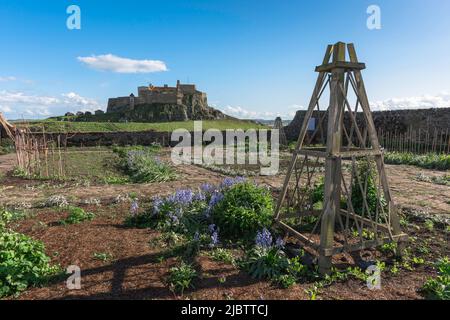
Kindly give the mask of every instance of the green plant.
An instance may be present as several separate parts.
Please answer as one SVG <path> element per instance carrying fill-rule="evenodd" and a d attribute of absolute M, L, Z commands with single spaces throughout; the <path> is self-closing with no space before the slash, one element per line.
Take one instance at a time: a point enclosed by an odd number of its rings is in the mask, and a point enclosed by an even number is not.
<path fill-rule="evenodd" d="M 423 287 L 422 290 L 425 294 L 427 298 L 431 299 L 440 300 L 450 300 L 450 259 L 447 257 L 439 260 L 435 265 L 438 272 L 438 276 L 434 278 L 428 280 Z"/>
<path fill-rule="evenodd" d="M 179 266 L 173 267 L 169 270 L 169 274 L 168 281 L 169 287 L 172 291 L 183 294 L 186 289 L 194 287 L 193 283 L 194 279 L 198 277 L 197 273 L 193 266 L 182 262 Z"/>
<path fill-rule="evenodd" d="M 296 284 L 297 279 L 296 278 L 295 276 L 288 274 L 284 274 L 278 276 L 273 279 L 273 282 L 285 289 L 289 288 Z"/>
<path fill-rule="evenodd" d="M 170 181 L 176 179 L 177 176 L 174 169 L 164 162 L 155 157 L 153 149 L 142 147 L 129 147 L 125 148 L 115 148 L 114 151 L 120 156 L 119 167 L 130 176 L 130 180 L 135 183 L 162 182 Z"/>
<path fill-rule="evenodd" d="M 99 253 L 94 253 L 93 256 L 96 259 L 105 262 L 111 260 L 113 257 L 114 256 L 110 253 L 106 253 L 103 252 Z"/>
<path fill-rule="evenodd" d="M 128 177 L 107 176 L 106 176 L 104 179 L 105 184 L 116 185 L 120 185 L 129 183 L 130 181 Z"/>
<path fill-rule="evenodd" d="M 357 173 L 352 186 L 352 205 L 355 212 L 354 213 L 368 215 L 367 209 L 374 216 L 378 206 L 386 207 L 386 202 L 381 193 L 379 194 L 377 190 L 375 165 L 367 160 L 360 160 L 357 164 L 356 169 Z M 364 202 L 364 197 L 365 195 L 366 202 Z"/>
<path fill-rule="evenodd" d="M 251 183 L 246 182 L 244 183 L 239 183 L 224 191 L 223 199 L 214 207 L 212 215 L 214 222 L 220 229 L 221 234 L 223 238 L 236 239 L 253 240 L 257 231 L 271 225 L 273 208 L 272 198 L 268 190 Z"/>
<path fill-rule="evenodd" d="M 417 154 L 409 153 L 391 152 L 387 152 L 384 158 L 386 163 L 391 164 L 399 164 L 414 165 L 420 167 L 429 169 L 446 170 L 450 169 L 450 154 L 440 154 L 430 153 L 421 155 Z"/>
<path fill-rule="evenodd" d="M 34 286 L 42 284 L 58 272 L 59 268 L 55 266 L 50 266 L 50 259 L 45 253 L 45 248 L 42 243 L 22 234 L 4 230 L 0 232 L 0 297 L 16 294 L 24 290 L 30 286 Z"/>
<path fill-rule="evenodd" d="M 286 274 L 289 266 L 289 260 L 286 256 L 282 251 L 275 247 L 269 248 L 269 249 L 256 246 L 249 251 L 245 260 L 241 262 L 241 266 L 254 278 L 259 279 L 267 278 L 265 279 L 275 279 L 282 275 Z"/>
<path fill-rule="evenodd" d="M 429 219 L 428 219 L 426 220 L 425 220 L 424 224 L 425 226 L 430 232 L 434 230 L 434 224 L 433 220 Z"/>
<path fill-rule="evenodd" d="M 60 221 L 60 223 L 64 225 L 69 224 L 77 224 L 88 220 L 92 220 L 95 216 L 94 214 L 89 212 L 85 212 L 82 208 L 70 206 L 66 209 L 70 212 L 67 218 Z"/>
<path fill-rule="evenodd" d="M 215 261 L 223 262 L 229 264 L 233 264 L 235 263 L 235 259 L 232 252 L 230 250 L 223 248 L 216 248 L 209 252 L 209 256 Z"/>

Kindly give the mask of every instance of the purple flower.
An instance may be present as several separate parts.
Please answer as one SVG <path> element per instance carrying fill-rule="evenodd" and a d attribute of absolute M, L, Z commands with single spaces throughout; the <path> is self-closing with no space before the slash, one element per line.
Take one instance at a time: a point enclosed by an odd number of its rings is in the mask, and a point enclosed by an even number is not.
<path fill-rule="evenodd" d="M 216 190 L 215 186 L 211 185 L 213 184 L 205 183 L 200 186 L 200 190 L 204 193 L 206 194 L 210 194 L 214 192 Z"/>
<path fill-rule="evenodd" d="M 171 220 L 171 223 L 175 225 L 179 223 L 179 218 L 176 214 L 172 213 L 169 213 L 168 216 Z"/>
<path fill-rule="evenodd" d="M 221 189 L 232 187 L 233 185 L 241 183 L 246 181 L 247 180 L 243 177 L 237 177 L 233 178 L 227 177 L 222 182 L 220 186 Z"/>
<path fill-rule="evenodd" d="M 138 214 L 139 206 L 138 202 L 139 201 L 135 200 L 131 203 L 130 212 L 130 214 L 133 215 L 133 216 Z"/>
<path fill-rule="evenodd" d="M 194 241 L 199 241 L 200 239 L 200 235 L 198 231 L 196 231 L 193 238 Z"/>
<path fill-rule="evenodd" d="M 224 196 L 223 194 L 219 192 L 215 192 L 211 197 L 209 204 L 209 206 L 211 209 L 219 202 L 224 198 Z"/>
<path fill-rule="evenodd" d="M 205 201 L 206 199 L 206 194 L 202 191 L 198 191 L 200 192 L 195 193 L 193 199 L 193 200 L 198 201 Z"/>
<path fill-rule="evenodd" d="M 154 199 L 153 197 L 153 214 L 157 214 L 160 213 L 162 205 L 164 204 L 164 200 L 159 197 L 155 197 Z"/>
<path fill-rule="evenodd" d="M 208 229 L 210 233 L 214 233 L 215 232 L 217 228 L 215 224 L 212 224 L 208 226 Z"/>
<path fill-rule="evenodd" d="M 208 219 L 214 207 L 223 199 L 224 195 L 221 193 L 217 191 L 213 193 L 211 197 L 207 208 L 205 212 L 205 215 Z"/>
<path fill-rule="evenodd" d="M 210 247 L 214 247 L 219 243 L 219 239 L 218 232 L 216 231 L 214 231 L 211 236 L 211 241 L 209 245 Z"/>
<path fill-rule="evenodd" d="M 173 195 L 169 196 L 167 200 L 171 203 L 185 206 L 191 204 L 194 199 L 194 194 L 192 190 L 186 189 L 182 190 L 177 190 Z"/>
<path fill-rule="evenodd" d="M 272 245 L 272 236 L 270 232 L 270 231 L 265 228 L 261 231 L 258 231 L 255 241 L 256 245 L 263 248 L 270 248 Z"/>
<path fill-rule="evenodd" d="M 285 245 L 285 244 L 282 238 L 280 237 L 278 237 L 276 241 L 275 246 L 279 249 L 283 249 Z"/>

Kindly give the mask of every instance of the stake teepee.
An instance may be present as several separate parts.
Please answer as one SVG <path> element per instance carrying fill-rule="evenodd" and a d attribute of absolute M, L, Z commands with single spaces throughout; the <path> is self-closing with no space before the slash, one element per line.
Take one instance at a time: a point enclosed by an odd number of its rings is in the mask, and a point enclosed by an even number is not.
<path fill-rule="evenodd" d="M 311 249 L 318 255 L 320 273 L 327 273 L 331 271 L 333 255 L 375 247 L 390 242 L 398 242 L 399 253 L 408 236 L 401 231 L 398 215 L 391 196 L 383 160 L 383 151 L 379 144 L 361 72 L 366 66 L 358 61 L 353 44 L 338 43 L 328 46 L 322 65 L 316 67 L 318 77 L 310 103 L 300 131 L 298 140 L 275 212 L 275 222 L 292 236 Z M 321 112 L 319 101 L 329 86 L 329 107 Z M 325 147 L 306 148 L 319 134 L 322 138 Z M 317 127 L 306 139 L 309 121 L 316 114 Z M 363 111 L 365 121 L 357 121 L 356 112 Z"/>

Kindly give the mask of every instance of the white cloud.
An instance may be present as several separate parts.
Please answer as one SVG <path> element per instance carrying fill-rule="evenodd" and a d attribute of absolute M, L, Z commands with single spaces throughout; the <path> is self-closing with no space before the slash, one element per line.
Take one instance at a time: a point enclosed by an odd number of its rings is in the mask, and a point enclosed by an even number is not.
<path fill-rule="evenodd" d="M 5 105 L 0 105 L 0 112 L 7 113 L 12 112 L 12 110 L 9 106 Z"/>
<path fill-rule="evenodd" d="M 277 117 L 281 117 L 283 119 L 292 119 L 295 115 L 295 111 L 288 111 L 288 109 L 286 113 L 273 112 L 263 111 L 262 112 L 258 111 L 254 111 L 243 108 L 239 106 L 226 106 L 222 108 L 218 107 L 226 114 L 239 118 L 250 119 L 258 119 L 273 120 Z"/>
<path fill-rule="evenodd" d="M 8 76 L 4 77 L 0 77 L 0 82 L 4 82 L 15 81 L 17 80 L 17 78 L 12 76 Z"/>
<path fill-rule="evenodd" d="M 148 73 L 166 71 L 168 70 L 165 63 L 163 61 L 155 60 L 137 60 L 126 58 L 116 56 L 112 54 L 107 54 L 105 55 L 95 55 L 88 57 L 78 57 L 77 59 L 93 69 L 103 71 L 109 71 L 119 73 Z"/>
<path fill-rule="evenodd" d="M 44 117 L 62 115 L 69 111 L 75 112 L 78 111 L 94 111 L 98 109 L 102 109 L 104 106 L 94 99 L 84 97 L 76 93 L 72 92 L 66 93 L 59 96 L 48 96 L 32 95 L 21 92 L 4 91 L 0 91 L 0 111 L 4 112 L 9 118 L 34 117 Z"/>
<path fill-rule="evenodd" d="M 397 98 L 393 98 L 381 101 L 371 102 L 371 107 L 372 111 L 400 110 L 405 109 L 412 109 L 410 110 L 418 109 L 441 108 L 450 108 L 450 93 L 444 92 L 436 95 L 426 95 L 413 97 Z"/>

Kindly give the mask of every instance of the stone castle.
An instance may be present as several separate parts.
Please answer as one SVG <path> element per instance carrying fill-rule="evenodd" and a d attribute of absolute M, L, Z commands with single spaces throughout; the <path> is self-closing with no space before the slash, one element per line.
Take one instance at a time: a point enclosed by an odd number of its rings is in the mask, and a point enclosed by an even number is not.
<path fill-rule="evenodd" d="M 207 97 L 206 93 L 197 90 L 195 84 L 181 84 L 179 80 L 174 88 L 167 85 L 161 87 L 151 85 L 138 87 L 138 97 L 133 94 L 129 96 L 108 99 L 107 114 L 120 114 L 122 120 L 141 121 L 179 121 L 194 120 L 221 119 L 229 117 L 217 110 L 208 106 Z"/>
<path fill-rule="evenodd" d="M 151 85 L 138 87 L 138 94 L 137 98 L 134 94 L 126 97 L 110 98 L 108 102 L 107 112 L 116 112 L 130 110 L 134 109 L 135 106 L 143 104 L 158 104 L 187 105 L 193 105 L 198 104 L 207 106 L 207 97 L 206 93 L 196 90 L 196 86 L 193 84 L 181 84 L 178 79 L 176 87 L 170 87 L 166 85 L 159 87 Z"/>

